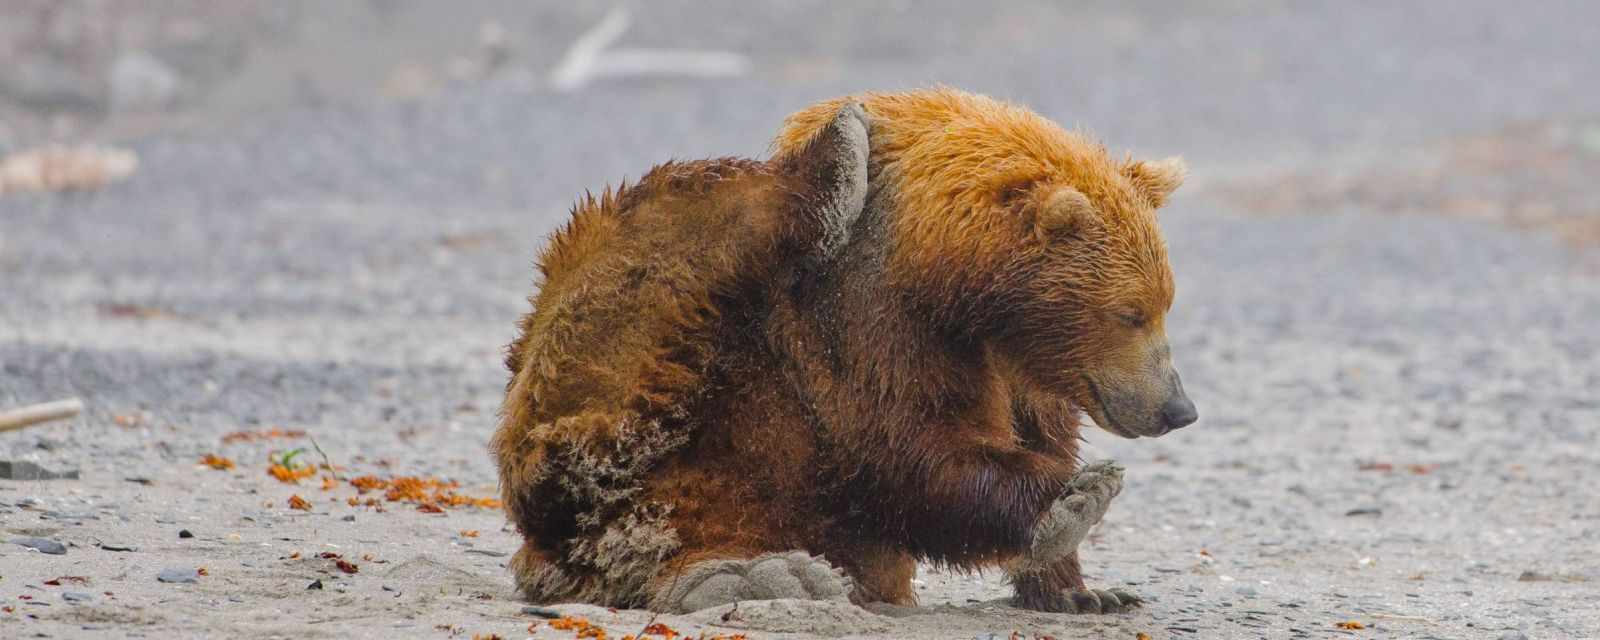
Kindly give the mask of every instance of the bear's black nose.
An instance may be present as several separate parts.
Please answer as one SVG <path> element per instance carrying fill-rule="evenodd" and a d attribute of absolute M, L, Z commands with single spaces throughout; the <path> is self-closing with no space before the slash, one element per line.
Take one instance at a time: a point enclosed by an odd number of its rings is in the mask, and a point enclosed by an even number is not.
<path fill-rule="evenodd" d="M 1164 404 L 1161 411 L 1161 418 L 1167 431 L 1175 430 L 1190 425 L 1198 419 L 1197 409 L 1191 400 L 1186 395 L 1179 393 L 1170 398 Z"/>

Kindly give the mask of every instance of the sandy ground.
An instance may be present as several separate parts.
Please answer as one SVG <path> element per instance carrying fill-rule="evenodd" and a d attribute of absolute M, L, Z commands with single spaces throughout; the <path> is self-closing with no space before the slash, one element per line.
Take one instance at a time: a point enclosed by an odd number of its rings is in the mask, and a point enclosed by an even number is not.
<path fill-rule="evenodd" d="M 1126 441 L 1090 432 L 1096 450 L 1127 465 L 1127 488 L 1084 550 L 1091 583 L 1135 589 L 1150 602 L 1130 615 L 1073 617 L 1013 610 L 999 575 L 919 574 L 920 607 L 901 610 L 773 601 L 656 620 L 686 634 L 774 637 L 1265 637 L 1600 638 L 1600 507 L 1592 489 L 1600 458 L 1600 257 L 1592 247 L 1598 208 L 1589 175 L 1600 162 L 1600 67 L 1577 53 L 1600 38 L 1594 5 L 1547 3 L 1517 10 L 1486 2 L 1324 7 L 1241 1 L 1176 10 L 1168 3 L 1100 3 L 1065 9 L 1025 2 L 984 10 L 968 5 L 633 5 L 633 25 L 616 45 L 739 52 L 750 65 L 736 77 L 603 79 L 567 92 L 547 84 L 568 46 L 605 8 L 487 4 L 448 18 L 432 5 L 399 2 L 344 9 L 311 26 L 291 11 L 235 67 L 165 113 L 56 116 L 0 100 L 0 153 L 58 134 L 127 145 L 142 161 L 133 179 L 94 193 L 0 195 L 0 408 L 76 395 L 89 405 L 83 417 L 0 435 L 0 459 L 80 471 L 80 480 L 0 480 L 0 637 L 574 637 L 521 610 L 502 564 L 518 542 L 498 510 L 464 506 L 433 513 L 316 476 L 290 485 L 268 475 L 269 456 L 317 442 L 346 478 L 411 476 L 452 480 L 463 497 L 495 495 L 486 446 L 504 381 L 498 354 L 527 302 L 533 253 L 575 195 L 672 157 L 759 153 L 784 114 L 814 99 L 855 90 L 948 83 L 1019 100 L 1064 123 L 1094 130 L 1116 149 L 1188 156 L 1196 175 L 1163 216 L 1181 292 L 1168 331 L 1202 422 L 1160 440 Z M 451 59 L 478 51 L 481 21 L 502 24 L 515 55 L 495 74 L 450 76 Z M 561 605 L 619 637 L 645 628 L 649 613 Z M 237 441 L 229 433 L 303 429 L 308 436 Z M 10 542 L 24 537 L 63 544 L 60 556 Z M 209 453 L 237 463 L 226 471 L 198 464 Z M 324 87 L 288 99 L 281 86 Z"/>

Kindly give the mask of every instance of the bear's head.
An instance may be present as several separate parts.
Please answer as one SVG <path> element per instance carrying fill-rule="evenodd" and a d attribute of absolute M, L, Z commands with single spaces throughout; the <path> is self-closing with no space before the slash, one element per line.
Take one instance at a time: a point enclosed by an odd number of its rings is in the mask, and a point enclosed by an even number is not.
<path fill-rule="evenodd" d="M 1009 294 L 1011 311 L 999 314 L 995 342 L 1027 379 L 1045 391 L 1067 396 L 1106 430 L 1123 437 L 1158 436 L 1196 421 L 1197 411 L 1185 392 L 1172 362 L 1164 323 L 1175 294 L 1172 273 L 1154 213 L 1181 183 L 1186 170 L 1182 160 L 1108 162 L 1102 155 L 1072 169 L 1012 186 L 1012 210 L 1022 224 L 1023 245 L 1009 271 L 1023 290 Z"/>
<path fill-rule="evenodd" d="M 1086 411 L 1102 428 L 1123 437 L 1158 436 L 1196 421 L 1197 415 L 1172 364 L 1164 322 L 1174 296 L 1173 276 L 1155 214 L 1183 180 L 1186 170 L 1182 160 L 1139 161 L 1114 159 L 1099 143 L 1064 129 L 1028 109 L 952 89 L 942 88 L 905 93 L 855 95 L 872 118 L 871 151 L 873 200 L 889 228 L 885 272 L 888 284 L 942 330 L 998 358 L 1027 391 L 1067 400 Z M 774 145 L 779 151 L 800 146 L 836 112 L 845 99 L 822 102 L 791 116 Z"/>

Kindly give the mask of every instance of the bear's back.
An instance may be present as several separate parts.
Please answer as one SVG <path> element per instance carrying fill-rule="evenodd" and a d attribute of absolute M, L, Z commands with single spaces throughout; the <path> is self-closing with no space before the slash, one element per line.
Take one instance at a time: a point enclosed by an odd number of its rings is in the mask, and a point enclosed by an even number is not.
<path fill-rule="evenodd" d="M 763 275 L 734 270 L 752 253 L 775 249 L 761 246 L 761 238 L 776 238 L 780 233 L 749 229 L 787 224 L 786 214 L 796 186 L 761 162 L 737 159 L 666 163 L 653 169 L 638 183 L 581 200 L 568 223 L 554 234 L 538 260 L 542 283 L 506 357 L 514 388 L 525 375 L 536 419 L 541 422 L 595 407 L 624 408 L 639 412 L 666 408 L 697 384 L 714 347 L 710 332 L 727 304 Z"/>

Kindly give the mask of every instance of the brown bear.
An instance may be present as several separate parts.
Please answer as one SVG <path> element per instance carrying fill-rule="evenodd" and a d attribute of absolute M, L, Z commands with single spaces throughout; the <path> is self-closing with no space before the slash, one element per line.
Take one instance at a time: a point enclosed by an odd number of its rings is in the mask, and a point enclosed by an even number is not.
<path fill-rule="evenodd" d="M 856 199 L 813 195 L 741 206 L 741 199 L 708 189 L 622 198 L 609 216 L 665 199 L 648 224 L 669 225 L 648 264 L 632 244 L 579 238 L 592 223 L 582 210 L 544 254 L 545 282 L 508 360 L 514 375 L 495 443 L 508 510 L 526 539 L 512 566 L 528 598 L 688 611 L 740 599 L 794 597 L 913 604 L 912 579 L 918 559 L 962 569 L 1001 565 L 1013 581 L 1019 606 L 1051 611 L 1110 612 L 1138 603 L 1132 593 L 1086 589 L 1075 549 L 1121 488 L 1121 470 L 1111 463 L 1077 468 L 1079 412 L 1124 437 L 1158 436 L 1196 420 L 1170 360 L 1162 321 L 1175 291 L 1154 212 L 1183 180 L 1182 162 L 1114 161 L 1102 147 L 1023 108 L 947 89 L 828 100 L 792 116 L 775 143 L 775 165 L 840 166 L 828 149 L 870 147 L 864 205 L 819 215 L 793 204 Z M 841 133 L 857 100 L 871 121 L 869 142 L 840 145 Z M 836 179 L 811 180 L 801 193 L 850 191 Z M 701 213 L 731 207 L 754 223 Z"/>

